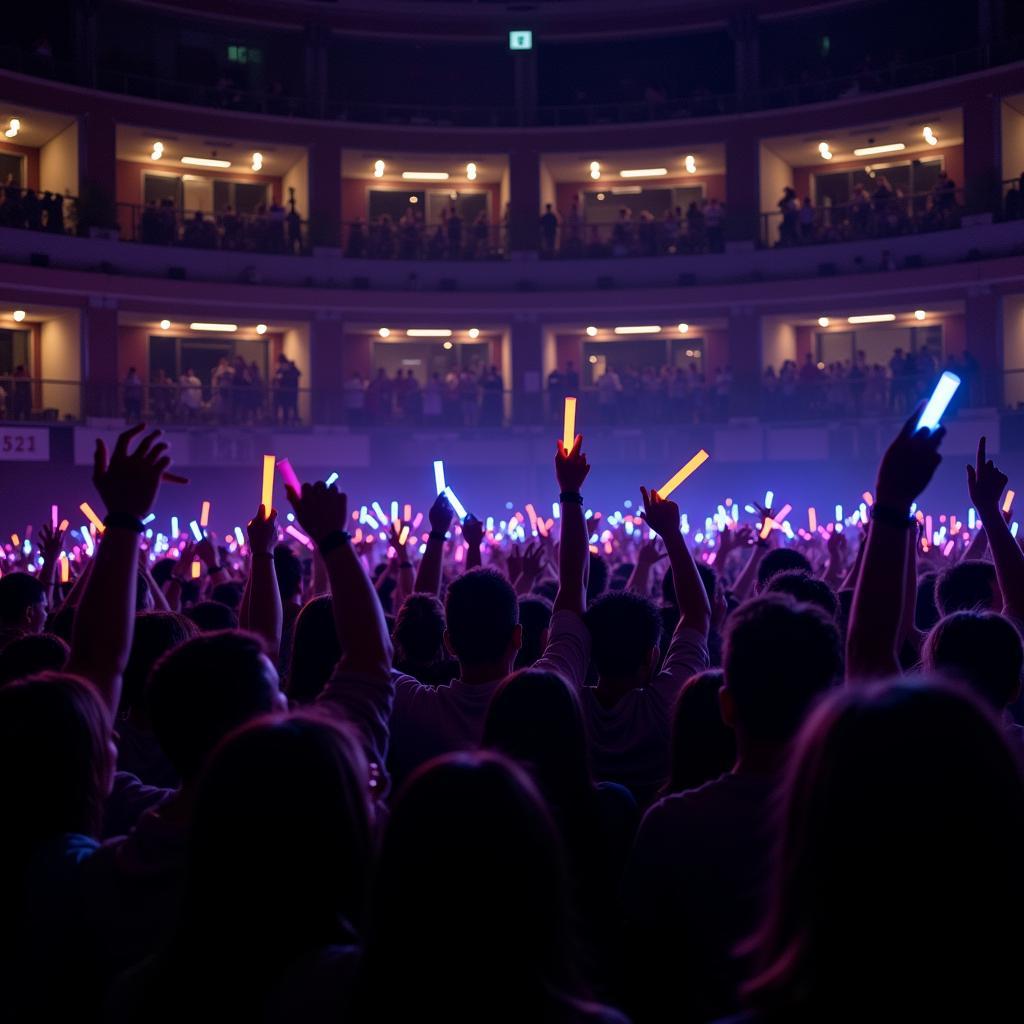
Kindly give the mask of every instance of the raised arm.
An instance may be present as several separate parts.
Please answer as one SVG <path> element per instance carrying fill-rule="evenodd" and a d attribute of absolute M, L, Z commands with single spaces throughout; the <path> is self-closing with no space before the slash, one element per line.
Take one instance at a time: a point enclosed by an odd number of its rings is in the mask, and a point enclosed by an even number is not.
<path fill-rule="evenodd" d="M 53 609 L 54 587 L 58 565 L 64 542 L 65 532 L 46 523 L 40 528 L 38 538 L 38 545 L 43 557 L 43 565 L 40 572 L 39 579 L 45 590 L 47 607 Z"/>
<path fill-rule="evenodd" d="M 519 575 L 513 584 L 517 596 L 525 596 L 530 594 L 534 586 L 544 570 L 546 564 L 547 554 L 542 543 L 530 544 L 524 551 Z"/>
<path fill-rule="evenodd" d="M 759 566 L 770 549 L 774 541 L 774 531 L 771 531 L 766 539 L 757 539 L 752 547 L 750 556 L 735 583 L 732 589 L 734 595 L 741 603 L 753 594 L 757 578 Z M 773 509 L 764 509 L 756 505 L 763 519 L 772 518 Z"/>
<path fill-rule="evenodd" d="M 247 602 L 245 627 L 263 638 L 272 659 L 276 662 L 279 657 L 283 627 L 283 610 L 278 581 L 274 563 L 273 551 L 277 533 L 276 528 L 277 511 L 272 509 L 267 517 L 265 506 L 261 504 L 256 515 L 246 526 L 251 557 L 251 568 L 246 589 Z"/>
<path fill-rule="evenodd" d="M 425 551 L 421 560 L 415 582 L 415 592 L 439 595 L 442 575 L 445 537 L 454 516 L 454 511 L 444 494 L 439 494 L 428 514 L 430 531 Z"/>
<path fill-rule="evenodd" d="M 393 599 L 393 606 L 396 611 L 414 591 L 414 584 L 415 580 L 413 564 L 410 558 L 409 549 L 410 538 L 403 544 L 401 540 L 402 531 L 405 524 L 393 521 L 390 526 L 390 540 L 391 546 L 394 551 L 394 560 L 397 565 L 397 583 Z"/>
<path fill-rule="evenodd" d="M 980 515 L 987 536 L 1004 602 L 1004 612 L 1019 622 L 1024 621 L 1024 555 L 1013 536 L 1001 510 L 1000 498 L 1009 479 L 986 456 L 986 438 L 982 437 L 979 443 L 976 465 L 967 467 L 968 486 L 972 502 Z"/>
<path fill-rule="evenodd" d="M 589 555 L 587 527 L 580 490 L 590 470 L 586 457 L 581 451 L 583 436 L 578 434 L 571 449 L 567 451 L 559 439 L 555 460 L 555 472 L 560 491 L 561 513 L 561 539 L 559 551 L 559 587 L 554 604 L 554 611 L 568 610 L 582 616 L 586 607 L 586 583 Z"/>
<path fill-rule="evenodd" d="M 844 581 L 846 573 L 846 562 L 849 545 L 845 533 L 834 532 L 829 537 L 827 544 L 828 558 L 827 570 L 823 578 L 825 583 L 833 590 L 838 590 Z"/>
<path fill-rule="evenodd" d="M 467 572 L 474 568 L 480 567 L 482 563 L 481 549 L 484 533 L 483 523 L 470 513 L 463 524 L 462 533 L 467 545 L 465 564 L 465 571 Z"/>
<path fill-rule="evenodd" d="M 331 590 L 335 627 L 342 652 L 338 667 L 339 671 L 363 674 L 367 676 L 389 676 L 392 662 L 392 648 L 383 611 L 373 586 L 351 544 L 346 529 L 347 495 L 338 492 L 333 485 L 329 488 L 322 482 L 303 484 L 301 494 L 288 487 L 288 496 L 301 527 L 316 543 L 325 561 Z"/>
<path fill-rule="evenodd" d="M 898 645 L 902 617 L 907 567 L 907 534 L 917 529 L 909 508 L 927 485 L 941 461 L 938 449 L 945 431 L 941 428 L 934 433 L 913 430 L 920 412 L 918 407 L 881 459 L 871 524 L 860 574 L 854 593 L 848 630 L 846 674 L 849 681 L 883 677 L 899 672 Z"/>
<path fill-rule="evenodd" d="M 82 675 L 91 680 L 101 693 L 112 718 L 116 715 L 120 697 L 122 675 L 130 654 L 135 616 L 137 557 L 143 519 L 151 510 L 158 492 L 162 474 L 170 464 L 166 443 L 158 442 L 161 433 L 158 429 L 144 436 L 132 453 L 128 451 L 129 443 L 144 430 L 140 423 L 120 435 L 109 458 L 103 440 L 97 440 L 94 462 L 93 481 L 107 511 L 104 533 L 99 541 L 92 571 L 76 611 L 68 670 Z"/>
<path fill-rule="evenodd" d="M 645 597 L 650 596 L 650 576 L 652 568 L 659 561 L 667 557 L 667 553 L 659 552 L 658 542 L 654 537 L 642 544 L 638 552 L 636 564 L 625 586 L 626 591 Z"/>

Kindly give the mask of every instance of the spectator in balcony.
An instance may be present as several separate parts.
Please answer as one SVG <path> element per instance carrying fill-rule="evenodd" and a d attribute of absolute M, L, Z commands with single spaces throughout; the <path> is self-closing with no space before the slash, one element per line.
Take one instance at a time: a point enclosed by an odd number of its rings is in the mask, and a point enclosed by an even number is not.
<path fill-rule="evenodd" d="M 725 421 L 729 416 L 733 383 L 733 373 L 730 365 L 716 370 L 715 381 L 715 398 L 716 416 L 719 421 Z"/>
<path fill-rule="evenodd" d="M 547 382 L 549 417 L 552 423 L 559 423 L 562 415 L 564 400 L 567 392 L 563 375 L 556 365 L 555 369 L 549 374 Z"/>
<path fill-rule="evenodd" d="M 291 254 L 301 253 L 303 248 L 302 237 L 302 224 L 301 217 L 294 204 L 292 199 L 290 208 L 285 218 L 287 234 L 288 250 Z"/>
<path fill-rule="evenodd" d="M 223 243 L 225 248 L 233 250 L 239 250 L 243 248 L 243 223 L 231 205 L 227 205 L 220 219 L 223 235 Z"/>
<path fill-rule="evenodd" d="M 810 197 L 805 197 L 799 211 L 799 229 L 800 241 L 806 244 L 814 240 L 816 212 L 814 206 Z"/>
<path fill-rule="evenodd" d="M 633 249 L 635 242 L 635 227 L 632 217 L 632 211 L 624 207 L 619 210 L 619 217 L 614 226 L 612 234 L 612 256 L 622 256 L 629 255 Z"/>
<path fill-rule="evenodd" d="M 503 395 L 504 387 L 502 377 L 496 366 L 492 366 L 483 375 L 481 381 L 482 396 L 481 409 L 481 422 L 482 426 L 500 427 L 503 419 Z"/>
<path fill-rule="evenodd" d="M 161 200 L 159 211 L 160 227 L 158 238 L 159 243 L 169 245 L 177 242 L 177 214 L 172 197 L 166 197 Z"/>
<path fill-rule="evenodd" d="M 163 423 L 169 420 L 174 410 L 174 395 L 175 387 L 174 383 L 167 375 L 164 369 L 160 368 L 153 376 L 150 386 L 150 415 L 157 423 Z"/>
<path fill-rule="evenodd" d="M 366 247 L 366 237 L 363 222 L 358 219 L 349 226 L 348 236 L 345 253 L 346 257 L 357 259 L 361 258 L 365 255 Z"/>
<path fill-rule="evenodd" d="M 464 369 L 459 376 L 458 383 L 458 394 L 461 411 L 462 426 L 469 428 L 476 427 L 479 415 L 479 383 L 475 375 L 469 369 Z"/>
<path fill-rule="evenodd" d="M 277 422 L 277 413 L 280 409 L 282 424 L 287 425 L 298 422 L 298 391 L 301 372 L 295 363 L 282 353 L 278 356 L 278 365 L 274 379 L 275 401 L 275 422 Z"/>
<path fill-rule="evenodd" d="M 415 259 L 418 255 L 420 231 L 416 216 L 411 206 L 405 210 L 399 221 L 398 229 L 399 237 L 399 254 L 401 259 Z"/>
<path fill-rule="evenodd" d="M 781 213 L 781 221 L 779 231 L 779 244 L 784 247 L 796 244 L 798 237 L 798 211 L 797 194 L 792 187 L 786 186 L 784 190 L 783 196 L 777 205 Z"/>
<path fill-rule="evenodd" d="M 40 230 L 42 226 L 42 208 L 36 193 L 33 189 L 27 187 L 22 198 L 22 215 L 25 227 L 31 230 Z"/>
<path fill-rule="evenodd" d="M 448 252 L 449 258 L 456 259 L 462 257 L 462 250 L 463 220 L 453 204 L 449 211 L 446 223 L 448 243 Z"/>
<path fill-rule="evenodd" d="M 720 253 L 724 251 L 724 226 L 725 210 L 723 205 L 715 196 L 708 201 L 704 211 L 705 226 L 708 248 L 710 252 Z"/>
<path fill-rule="evenodd" d="M 429 240 L 427 250 L 427 257 L 434 260 L 441 259 L 445 256 L 447 243 L 446 226 L 442 224 L 436 227 Z"/>
<path fill-rule="evenodd" d="M 855 185 L 849 204 L 849 215 L 852 228 L 856 236 L 863 237 L 868 234 L 871 215 L 871 200 L 863 184 L 859 182 Z"/>
<path fill-rule="evenodd" d="M 578 199 L 574 198 L 564 222 L 561 250 L 563 255 L 572 258 L 582 255 L 583 247 L 583 221 L 579 208 Z"/>
<path fill-rule="evenodd" d="M 391 383 L 387 376 L 386 370 L 381 366 L 374 378 L 369 382 L 366 392 L 366 407 L 371 423 L 383 422 L 390 418 L 392 399 Z"/>
<path fill-rule="evenodd" d="M 580 378 L 578 373 L 575 369 L 572 361 L 567 361 L 566 366 L 564 382 L 566 390 L 566 394 L 574 395 L 578 394 L 580 386 Z"/>
<path fill-rule="evenodd" d="M 161 216 L 155 200 L 150 200 L 143 211 L 140 225 L 141 241 L 146 244 L 162 244 Z"/>
<path fill-rule="evenodd" d="M 202 408 L 202 384 L 200 379 L 196 374 L 193 368 L 188 367 L 179 379 L 179 394 L 182 417 L 187 422 L 193 422 L 198 419 Z"/>
<path fill-rule="evenodd" d="M 559 223 L 559 219 L 549 202 L 545 207 L 545 211 L 540 218 L 540 223 L 542 247 L 542 253 L 546 256 L 554 256 Z"/>
<path fill-rule="evenodd" d="M 142 414 L 144 391 L 143 382 L 136 369 L 133 365 L 129 369 L 123 384 L 123 398 L 125 419 L 128 424 L 142 421 Z"/>
<path fill-rule="evenodd" d="M 616 424 L 618 417 L 618 407 L 622 389 L 622 383 L 620 377 L 612 365 L 608 364 L 607 368 L 597 382 L 599 406 L 601 410 L 601 420 L 607 425 Z"/>
<path fill-rule="evenodd" d="M 686 229 L 687 233 L 686 248 L 688 252 L 695 253 L 703 250 L 704 242 L 705 220 L 703 212 L 697 202 L 691 202 L 687 208 L 686 217 Z"/>
<path fill-rule="evenodd" d="M 403 381 L 401 377 L 401 371 L 399 371 L 397 393 L 398 406 L 402 419 L 411 423 L 418 423 L 422 416 L 422 391 L 413 371 L 409 368 Z"/>
<path fill-rule="evenodd" d="M 346 422 L 352 426 L 362 425 L 365 421 L 366 391 L 366 383 L 358 371 L 354 371 L 350 378 L 343 384 Z"/>
<path fill-rule="evenodd" d="M 222 356 L 211 372 L 211 384 L 212 406 L 215 417 L 222 422 L 227 421 L 230 415 L 232 407 L 232 394 L 234 370 L 227 358 Z"/>
<path fill-rule="evenodd" d="M 592 225 L 590 229 L 586 250 L 586 256 L 589 258 L 601 258 L 609 255 L 608 248 L 601 238 L 600 230 L 597 225 Z"/>
<path fill-rule="evenodd" d="M 286 212 L 283 206 L 275 199 L 271 204 L 267 217 L 266 223 L 268 234 L 268 247 L 269 251 L 278 253 L 286 251 Z"/>
<path fill-rule="evenodd" d="M 489 244 L 490 226 L 486 211 L 481 211 L 477 216 L 472 227 L 469 256 L 474 257 L 487 257 L 489 253 Z"/>
<path fill-rule="evenodd" d="M 64 196 L 59 193 L 46 193 L 44 196 L 49 194 L 49 202 L 47 208 L 47 230 L 52 233 L 59 234 L 65 234 L 64 213 Z"/>

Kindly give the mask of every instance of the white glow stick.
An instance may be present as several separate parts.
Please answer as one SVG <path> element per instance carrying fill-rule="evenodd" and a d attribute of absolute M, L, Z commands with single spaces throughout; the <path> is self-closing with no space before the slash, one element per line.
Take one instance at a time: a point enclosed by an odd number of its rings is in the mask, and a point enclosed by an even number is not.
<path fill-rule="evenodd" d="M 938 428 L 942 417 L 961 383 L 961 377 L 949 371 L 944 370 L 915 427 L 915 433 L 923 429 L 933 432 Z"/>
<path fill-rule="evenodd" d="M 443 460 L 434 460 L 433 465 L 436 493 L 441 494 L 445 491 L 446 487 L 444 465 Z"/>
<path fill-rule="evenodd" d="M 197 521 L 193 520 L 189 525 L 195 540 L 198 542 L 203 539 L 203 534 Z"/>
<path fill-rule="evenodd" d="M 234 531 L 235 537 L 239 546 L 240 547 L 244 546 L 245 540 L 244 535 L 240 526 L 235 526 Z"/>
<path fill-rule="evenodd" d="M 154 521 L 156 517 L 155 513 L 151 513 L 145 517 L 142 521 L 143 525 L 147 525 Z"/>
<path fill-rule="evenodd" d="M 331 487 L 339 478 L 339 474 L 336 472 L 332 472 L 325 482 L 326 486 Z"/>
<path fill-rule="evenodd" d="M 172 516 L 170 520 L 171 528 L 171 539 L 177 539 L 180 532 L 178 519 L 176 516 Z"/>
<path fill-rule="evenodd" d="M 450 487 L 446 486 L 444 493 L 447 499 L 456 513 L 460 520 L 464 520 L 467 515 L 467 511 Z"/>

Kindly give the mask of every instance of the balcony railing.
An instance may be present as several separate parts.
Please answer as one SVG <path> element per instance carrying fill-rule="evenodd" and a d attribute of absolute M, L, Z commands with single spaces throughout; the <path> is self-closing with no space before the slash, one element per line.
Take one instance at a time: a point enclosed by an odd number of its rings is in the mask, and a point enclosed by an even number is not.
<path fill-rule="evenodd" d="M 65 234 L 73 231 L 76 223 L 77 198 L 45 190 L 22 188 L 15 185 L 5 185 L 0 188 L 0 227 L 4 227 L 43 231 L 54 234 Z"/>
<path fill-rule="evenodd" d="M 486 222 L 472 222 L 459 219 L 456 225 L 451 219 L 441 224 L 427 225 L 417 220 L 403 218 L 397 222 L 383 216 L 367 223 L 360 221 L 344 224 L 343 252 L 349 258 L 428 260 L 478 260 L 501 259 L 507 255 L 506 228 Z"/>
<path fill-rule="evenodd" d="M 118 230 L 122 239 L 156 245 L 180 246 L 188 248 L 286 254 L 308 254 L 308 222 L 283 209 L 263 214 L 219 213 L 182 209 L 171 206 L 139 205 L 117 203 Z"/>
<path fill-rule="evenodd" d="M 892 193 L 882 196 L 865 192 L 863 196 L 843 204 L 804 207 L 798 198 L 787 211 L 777 210 L 761 214 L 761 244 L 766 247 L 781 247 L 883 238 L 959 227 L 963 210 L 964 189 L 951 188 L 907 195 Z"/>
<path fill-rule="evenodd" d="M 636 217 L 621 218 L 613 223 L 591 224 L 564 218 L 555 231 L 541 227 L 540 252 L 544 258 L 574 258 L 645 257 L 724 252 L 726 219 L 725 210 L 721 205 L 711 208 L 705 205 L 703 209 L 694 208 L 691 213 L 670 211 L 667 216 L 656 217 L 645 212 Z"/>

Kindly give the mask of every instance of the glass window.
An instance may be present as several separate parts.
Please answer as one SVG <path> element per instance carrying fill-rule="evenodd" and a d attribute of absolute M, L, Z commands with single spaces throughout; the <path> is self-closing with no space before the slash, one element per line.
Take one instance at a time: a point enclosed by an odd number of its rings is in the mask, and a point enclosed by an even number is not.
<path fill-rule="evenodd" d="M 144 203 L 156 202 L 159 206 L 168 198 L 176 208 L 183 208 L 183 183 L 181 177 L 166 175 L 145 173 L 143 187 L 143 195 Z"/>
<path fill-rule="evenodd" d="M 11 374 L 19 365 L 24 367 L 31 373 L 30 362 L 30 330 L 20 330 L 0 329 L 0 374 Z"/>
<path fill-rule="evenodd" d="M 415 210 L 422 213 L 425 209 L 425 192 L 390 189 L 371 189 L 369 193 L 369 206 L 368 215 L 371 220 L 386 215 L 394 221 L 400 220 L 410 206 L 411 198 L 416 197 Z"/>
<path fill-rule="evenodd" d="M 0 185 L 6 183 L 9 174 L 12 183 L 17 186 L 23 186 L 23 157 L 17 154 L 0 152 Z"/>
<path fill-rule="evenodd" d="M 213 185 L 213 213 L 223 213 L 229 205 L 238 213 L 247 214 L 257 213 L 260 206 L 268 205 L 268 187 L 265 183 L 237 182 L 226 180 L 214 180 Z"/>
<path fill-rule="evenodd" d="M 445 212 L 454 207 L 465 225 L 473 223 L 481 212 L 488 213 L 488 194 L 484 192 L 456 192 L 453 200 L 451 192 L 438 192 L 427 193 L 427 223 L 433 225 L 442 223 Z"/>
<path fill-rule="evenodd" d="M 659 220 L 669 210 L 679 206 L 685 211 L 691 202 L 700 202 L 703 197 L 703 188 L 699 186 L 669 188 L 644 188 L 638 193 L 617 192 L 613 189 L 587 191 L 583 192 L 583 219 L 590 224 L 609 224 L 619 220 L 619 211 L 624 208 L 630 210 L 634 220 L 646 211 Z"/>

